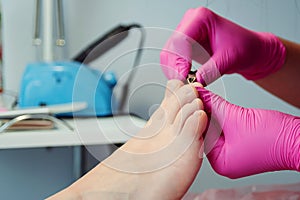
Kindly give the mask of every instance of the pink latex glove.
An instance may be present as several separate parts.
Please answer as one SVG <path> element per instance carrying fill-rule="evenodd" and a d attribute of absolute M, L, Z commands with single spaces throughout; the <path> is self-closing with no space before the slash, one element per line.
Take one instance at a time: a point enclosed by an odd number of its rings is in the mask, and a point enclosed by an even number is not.
<path fill-rule="evenodd" d="M 170 79 L 179 79 L 183 80 L 187 75 L 191 68 L 191 60 L 195 60 L 202 64 L 196 75 L 197 81 L 205 85 L 209 84 L 224 74 L 238 73 L 250 80 L 254 80 L 262 78 L 276 71 L 282 67 L 285 61 L 286 55 L 286 49 L 280 40 L 274 35 L 270 33 L 265 33 L 250 31 L 220 16 L 205 8 L 201 7 L 195 9 L 191 9 L 186 12 L 182 20 L 174 33 L 167 42 L 160 56 L 162 68 L 166 76 Z M 206 50 L 206 56 L 203 50 Z M 210 59 L 207 55 L 211 55 Z"/>
<path fill-rule="evenodd" d="M 215 171 L 220 174 L 230 178 L 237 178 L 256 174 L 266 172 L 281 170 L 295 170 L 300 171 L 300 118 L 276 111 L 269 110 L 245 108 L 234 105 L 226 101 L 222 98 L 203 88 L 197 88 L 200 97 L 204 103 L 204 107 L 211 119 L 205 138 L 205 151 L 210 162 Z"/>

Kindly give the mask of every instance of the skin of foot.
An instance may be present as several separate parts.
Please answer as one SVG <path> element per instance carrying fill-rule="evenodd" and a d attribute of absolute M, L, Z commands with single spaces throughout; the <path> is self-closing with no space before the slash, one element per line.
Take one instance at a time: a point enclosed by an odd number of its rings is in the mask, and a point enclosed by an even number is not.
<path fill-rule="evenodd" d="M 180 81 L 176 80 L 172 80 L 168 82 L 164 98 L 160 106 L 151 117 L 145 126 L 140 132 L 84 176 L 70 186 L 47 199 L 51 200 L 62 199 L 69 200 L 86 199 L 84 200 L 103 199 L 164 199 L 168 200 L 181 199 L 187 191 L 193 182 L 201 166 L 203 157 L 203 142 L 202 133 L 205 131 L 207 123 L 207 116 L 203 109 L 203 102 L 198 98 L 198 94 L 193 85 L 185 85 Z"/>

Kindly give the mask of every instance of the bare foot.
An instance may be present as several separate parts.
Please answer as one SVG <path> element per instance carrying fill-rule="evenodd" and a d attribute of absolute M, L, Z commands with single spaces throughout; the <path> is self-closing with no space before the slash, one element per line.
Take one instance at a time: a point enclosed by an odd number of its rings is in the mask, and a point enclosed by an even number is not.
<path fill-rule="evenodd" d="M 59 199 L 153 199 L 181 199 L 192 183 L 201 166 L 203 154 L 203 143 L 202 134 L 206 127 L 207 121 L 207 117 L 203 110 L 203 105 L 195 89 L 190 85 L 184 85 L 181 81 L 173 80 L 168 82 L 165 98 L 158 109 L 152 116 L 145 127 L 136 136 L 130 140 L 101 163 L 84 176 L 69 187 L 53 196 L 48 199 L 52 200 Z"/>

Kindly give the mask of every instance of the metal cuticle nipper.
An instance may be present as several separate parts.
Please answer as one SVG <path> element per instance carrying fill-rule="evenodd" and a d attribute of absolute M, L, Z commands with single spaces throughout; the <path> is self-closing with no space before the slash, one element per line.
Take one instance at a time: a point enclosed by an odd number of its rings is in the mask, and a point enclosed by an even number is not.
<path fill-rule="evenodd" d="M 186 79 L 187 81 L 187 83 L 191 84 L 197 81 L 196 74 L 197 71 L 190 71 Z"/>

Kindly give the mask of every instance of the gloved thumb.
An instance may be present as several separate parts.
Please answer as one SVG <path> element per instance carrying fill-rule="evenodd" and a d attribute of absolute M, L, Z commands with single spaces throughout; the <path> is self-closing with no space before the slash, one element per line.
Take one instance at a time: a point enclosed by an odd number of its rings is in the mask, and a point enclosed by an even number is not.
<path fill-rule="evenodd" d="M 222 67 L 222 63 L 218 62 L 216 58 L 216 55 L 214 55 L 198 69 L 196 74 L 197 80 L 200 83 L 204 86 L 206 86 L 213 82 L 223 75 L 224 73 L 220 67 L 221 65 Z"/>
<path fill-rule="evenodd" d="M 204 106 L 204 109 L 210 118 L 212 118 L 217 122 L 221 129 L 222 130 L 224 126 L 225 122 L 226 119 L 229 113 L 232 113 L 234 117 L 235 115 L 235 109 L 234 109 L 236 106 L 226 101 L 226 100 L 210 91 L 204 88 L 198 87 L 196 87 L 197 91 L 198 91 L 199 97 L 202 101 Z"/>
<path fill-rule="evenodd" d="M 209 117 L 209 124 L 208 124 L 204 139 L 204 151 L 210 162 L 213 163 L 212 166 L 215 170 L 218 170 L 218 164 L 217 159 L 218 161 L 219 156 L 223 151 L 225 140 L 224 134 L 222 129 L 222 125 L 223 124 L 218 121 L 223 121 L 221 115 L 218 115 L 218 112 L 214 112 L 215 109 L 219 108 L 220 105 L 224 104 L 225 100 L 211 92 L 205 89 L 206 88 L 197 87 L 197 88 L 199 95 L 203 102 L 205 111 L 206 111 Z"/>

